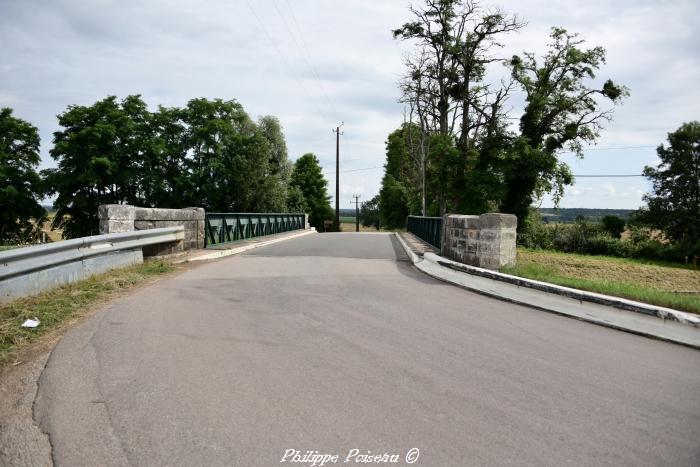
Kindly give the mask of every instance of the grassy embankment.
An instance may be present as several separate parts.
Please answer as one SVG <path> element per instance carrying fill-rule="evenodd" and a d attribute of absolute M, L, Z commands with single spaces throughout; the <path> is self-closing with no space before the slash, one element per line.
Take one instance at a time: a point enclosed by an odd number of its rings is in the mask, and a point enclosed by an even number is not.
<path fill-rule="evenodd" d="M 601 256 L 591 256 L 518 248 L 517 265 L 512 268 L 505 268 L 503 272 L 519 276 L 579 289 L 621 297 L 652 304 L 700 314 L 700 270 L 694 269 L 690 266 Z"/>
<path fill-rule="evenodd" d="M 6 365 L 17 360 L 21 354 L 53 341 L 73 322 L 87 315 L 90 311 L 125 292 L 147 283 L 157 277 L 175 271 L 178 267 L 163 261 L 149 261 L 142 264 L 114 270 L 94 276 L 88 279 L 45 292 L 35 297 L 22 298 L 0 306 L 0 371 Z M 26 329 L 21 327 L 23 321 L 37 317 L 41 323 L 36 329 Z"/>

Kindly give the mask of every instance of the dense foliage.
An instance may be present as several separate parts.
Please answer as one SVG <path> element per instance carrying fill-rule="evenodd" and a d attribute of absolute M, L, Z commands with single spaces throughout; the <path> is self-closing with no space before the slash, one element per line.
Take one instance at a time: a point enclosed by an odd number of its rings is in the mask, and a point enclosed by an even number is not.
<path fill-rule="evenodd" d="M 674 132 L 668 134 L 668 146 L 661 145 L 656 149 L 661 163 L 656 167 L 645 167 L 644 173 L 653 183 L 653 192 L 645 196 L 648 206 L 637 218 L 648 225 L 663 230 L 668 237 L 676 242 L 695 247 L 696 254 L 700 255 L 700 122 L 695 121 L 684 124 Z"/>
<path fill-rule="evenodd" d="M 276 117 L 266 116 L 254 123 L 237 101 L 193 99 L 183 108 L 160 108 L 150 112 L 140 96 L 129 96 L 121 101 L 111 96 L 90 106 L 71 106 L 57 118 L 62 129 L 54 134 L 54 146 L 50 154 L 57 162 L 57 168 L 44 171 L 48 195 L 56 195 L 54 226 L 63 228 L 65 237 L 75 237 L 98 233 L 97 208 L 100 204 L 123 203 L 150 207 L 179 208 L 191 206 L 204 207 L 207 211 L 249 212 L 283 212 L 289 209 L 297 211 L 304 207 L 302 195 L 297 188 L 289 188 L 291 168 L 281 127 Z"/>
<path fill-rule="evenodd" d="M 379 209 L 380 195 L 376 195 L 371 199 L 362 203 L 360 211 L 360 220 L 363 226 L 368 227 L 373 227 L 379 230 L 380 228 L 380 213 Z"/>
<path fill-rule="evenodd" d="M 309 222 L 312 227 L 321 232 L 325 231 L 324 221 L 334 219 L 334 213 L 330 205 L 330 197 L 327 192 L 327 181 L 324 177 L 322 171 L 318 158 L 313 154 L 309 153 L 302 156 L 295 161 L 292 173 L 290 186 L 296 193 L 293 202 L 298 203 L 305 208 L 302 210 L 309 215 Z"/>
<path fill-rule="evenodd" d="M 518 244 L 527 248 L 539 249 L 591 255 L 600 255 L 682 263 L 692 261 L 693 254 L 697 254 L 694 249 L 680 243 L 671 243 L 649 228 L 636 226 L 628 226 L 629 232 L 625 240 L 611 234 L 603 223 L 593 222 L 582 220 L 569 224 L 556 223 L 546 224 L 542 223 L 539 214 L 533 210 L 528 217 L 526 229 L 518 235 Z"/>
<path fill-rule="evenodd" d="M 582 146 L 596 141 L 603 124 L 612 114 L 603 102 L 618 103 L 628 92 L 608 79 L 599 87 L 595 86 L 596 71 L 605 62 L 605 51 L 602 47 L 583 48 L 583 40 L 561 28 L 553 28 L 548 52 L 540 59 L 530 52 L 510 58 L 497 56 L 503 35 L 522 29 L 523 24 L 518 18 L 497 9 L 484 9 L 471 0 L 426 0 L 424 7 L 410 7 L 415 18 L 393 31 L 394 37 L 415 42 L 415 53 L 406 59 L 407 72 L 401 84 L 402 100 L 406 105 L 408 121 L 388 136 L 386 173 L 383 180 L 380 204 L 382 222 L 391 227 L 403 225 L 406 214 L 441 215 L 447 212 L 474 214 L 495 210 L 517 214 L 522 228 L 532 202 L 550 191 L 558 203 L 564 186 L 573 182 L 570 170 L 557 156 L 566 149 L 581 153 Z M 509 96 L 515 88 L 526 95 L 517 130 L 509 126 Z M 497 64 L 505 65 L 500 87 L 494 71 Z"/>
<path fill-rule="evenodd" d="M 35 227 L 41 220 L 46 213 L 39 203 L 42 194 L 41 181 L 36 169 L 40 161 L 39 148 L 40 141 L 37 128 L 25 121 L 12 116 L 12 110 L 8 108 L 1 108 L 0 113 L 0 241 L 30 241 L 37 231 Z"/>
<path fill-rule="evenodd" d="M 614 238 L 620 238 L 621 234 L 624 232 L 626 223 L 624 219 L 613 215 L 606 215 L 600 220 L 604 230 Z"/>

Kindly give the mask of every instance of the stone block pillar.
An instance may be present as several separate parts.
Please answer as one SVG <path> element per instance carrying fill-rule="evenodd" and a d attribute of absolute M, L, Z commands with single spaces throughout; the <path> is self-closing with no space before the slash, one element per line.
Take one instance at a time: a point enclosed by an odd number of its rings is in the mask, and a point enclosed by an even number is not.
<path fill-rule="evenodd" d="M 448 214 L 443 217 L 443 231 L 441 255 L 449 259 L 473 266 L 496 270 L 506 266 L 514 266 L 516 259 L 516 238 L 517 216 L 509 214 L 489 213 L 478 216 L 474 215 L 458 215 Z"/>
<path fill-rule="evenodd" d="M 497 270 L 503 267 L 510 266 L 514 266 L 516 262 L 516 240 L 517 216 L 510 214 L 487 213 L 479 216 L 480 228 L 480 237 L 478 254 L 480 267 Z"/>
<path fill-rule="evenodd" d="M 134 230 L 135 214 L 136 207 L 128 205 L 108 204 L 98 206 L 99 230 L 100 234 L 104 234 L 124 232 L 129 232 Z"/>

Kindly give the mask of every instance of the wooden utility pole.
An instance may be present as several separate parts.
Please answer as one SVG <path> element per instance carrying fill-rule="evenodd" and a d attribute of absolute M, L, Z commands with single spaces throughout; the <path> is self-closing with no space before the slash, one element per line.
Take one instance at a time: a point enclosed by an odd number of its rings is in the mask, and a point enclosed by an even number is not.
<path fill-rule="evenodd" d="M 355 200 L 356 201 L 351 201 L 350 204 L 355 204 L 356 212 L 356 232 L 359 232 L 359 200 L 360 196 L 361 195 L 357 194 L 352 196 Z"/>
<path fill-rule="evenodd" d="M 333 130 L 336 134 L 336 179 L 335 202 L 335 212 L 334 231 L 338 232 L 340 231 L 339 208 L 339 135 L 344 134 L 340 132 L 340 128 L 344 125 L 344 122 L 340 122 L 342 123 Z"/>

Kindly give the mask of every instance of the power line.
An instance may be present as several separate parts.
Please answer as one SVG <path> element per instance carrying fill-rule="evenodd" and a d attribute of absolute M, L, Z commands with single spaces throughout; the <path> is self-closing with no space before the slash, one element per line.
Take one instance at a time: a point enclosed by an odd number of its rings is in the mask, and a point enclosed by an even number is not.
<path fill-rule="evenodd" d="M 574 174 L 574 177 L 579 178 L 615 178 L 638 177 L 644 177 L 644 174 Z M 380 169 L 384 168 L 384 166 L 372 166 L 374 167 L 369 167 L 339 171 L 341 173 L 356 172 L 369 170 Z M 328 168 L 324 168 L 324 171 L 329 171 L 334 169 Z"/>
<path fill-rule="evenodd" d="M 600 147 L 602 148 L 595 147 L 582 149 L 582 152 L 597 151 L 625 150 L 638 149 L 643 149 L 656 148 L 656 146 L 650 145 L 644 145 L 642 146 L 631 146 L 609 147 Z M 572 151 L 564 151 L 559 154 L 576 154 L 576 152 Z"/>
<path fill-rule="evenodd" d="M 641 174 L 609 174 L 611 175 L 603 174 L 582 174 L 580 175 L 574 174 L 574 177 L 579 178 L 614 178 L 637 177 L 645 177 Z"/>
<path fill-rule="evenodd" d="M 584 151 L 594 151 L 617 150 L 637 149 L 650 148 L 656 148 L 656 146 L 652 145 L 643 145 L 641 146 L 632 146 L 610 147 L 606 147 L 596 148 L 598 147 L 584 149 Z"/>
<path fill-rule="evenodd" d="M 245 0 L 246 4 L 267 37 L 284 63 L 284 65 L 295 80 L 304 91 L 311 99 L 313 101 L 311 94 L 298 77 L 293 72 L 293 70 L 282 53 L 280 49 L 260 18 L 255 11 L 248 0 Z M 331 120 L 326 113 L 314 102 L 319 112 L 326 120 Z"/>
<path fill-rule="evenodd" d="M 290 13 L 290 16 L 294 24 L 302 46 L 300 46 L 282 14 L 275 1 L 273 0 L 273 4 L 277 12 L 280 17 L 298 49 L 302 52 L 302 56 L 308 65 L 310 70 L 319 84 L 319 87 L 324 97 L 331 108 L 335 110 L 336 107 L 327 94 L 321 78 L 313 62 L 301 28 L 300 27 L 292 8 L 288 1 L 285 2 Z"/>
<path fill-rule="evenodd" d="M 384 168 L 384 166 L 376 166 L 374 167 L 370 167 L 355 169 L 354 169 L 343 170 L 339 172 L 341 173 L 355 172 Z M 328 171 L 332 171 L 335 169 L 331 168 L 324 168 L 323 170 L 327 172 Z"/>

